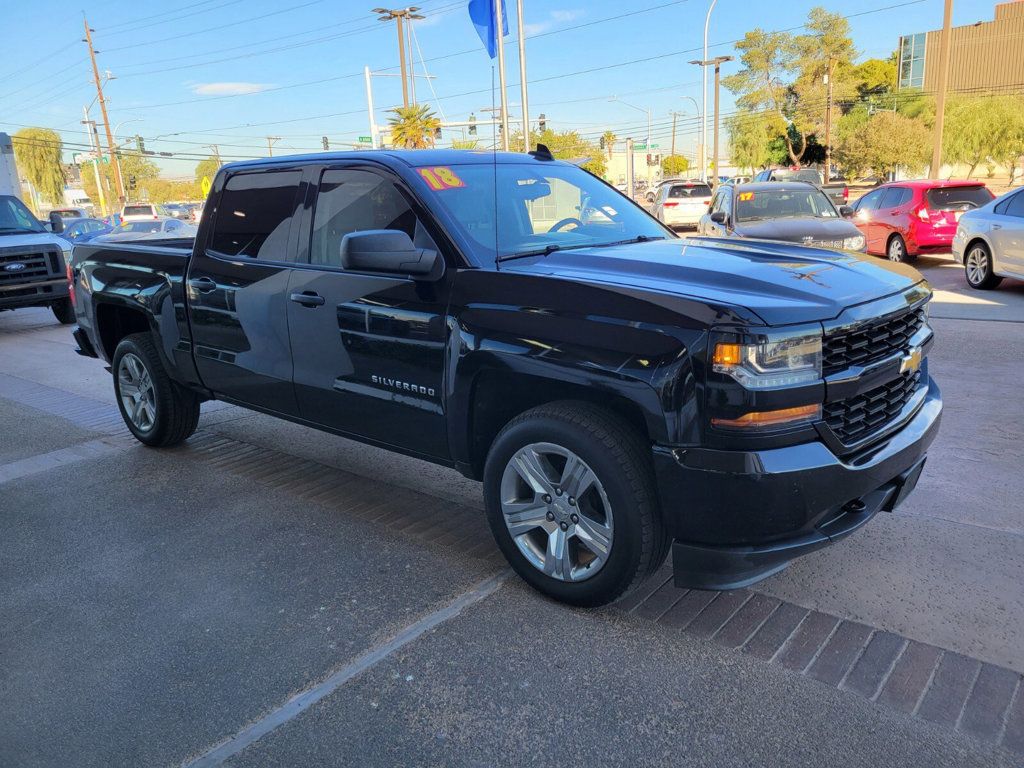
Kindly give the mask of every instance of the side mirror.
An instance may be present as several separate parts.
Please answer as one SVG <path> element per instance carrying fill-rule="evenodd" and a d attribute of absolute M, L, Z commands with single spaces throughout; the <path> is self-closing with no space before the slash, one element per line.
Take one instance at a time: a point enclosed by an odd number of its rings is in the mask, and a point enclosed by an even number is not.
<path fill-rule="evenodd" d="M 855 211 L 851 206 L 847 205 L 841 205 L 839 208 L 839 213 L 841 217 L 848 219 L 853 218 Z"/>
<path fill-rule="evenodd" d="M 55 212 L 50 212 L 49 217 L 50 229 L 55 234 L 61 234 L 64 230 L 64 222 L 61 216 Z"/>
<path fill-rule="evenodd" d="M 723 211 L 716 211 L 711 214 L 710 219 L 713 222 L 719 224 L 726 224 L 727 220 L 727 214 Z"/>
<path fill-rule="evenodd" d="M 443 267 L 443 260 L 436 250 L 417 248 L 407 233 L 396 230 L 367 230 L 349 233 L 343 237 L 340 246 L 341 263 L 344 268 L 359 271 L 382 272 L 413 276 L 434 278 L 439 277 Z"/>

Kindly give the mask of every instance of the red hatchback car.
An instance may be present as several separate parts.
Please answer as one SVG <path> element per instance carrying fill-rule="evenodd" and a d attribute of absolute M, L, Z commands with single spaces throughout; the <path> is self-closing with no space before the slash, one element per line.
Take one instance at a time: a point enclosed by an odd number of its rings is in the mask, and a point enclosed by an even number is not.
<path fill-rule="evenodd" d="M 864 195 L 852 206 L 855 212 L 853 221 L 866 239 L 866 249 L 869 254 L 884 255 L 894 262 L 912 261 L 920 253 L 950 250 L 960 216 L 965 212 L 986 204 L 995 197 L 982 182 L 974 181 L 939 180 L 917 180 L 885 184 Z"/>

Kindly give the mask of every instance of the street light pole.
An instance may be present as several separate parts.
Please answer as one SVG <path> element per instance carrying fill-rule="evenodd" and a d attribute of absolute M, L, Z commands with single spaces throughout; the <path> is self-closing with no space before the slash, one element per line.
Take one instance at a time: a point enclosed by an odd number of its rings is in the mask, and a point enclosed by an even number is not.
<path fill-rule="evenodd" d="M 651 142 L 651 112 L 650 108 L 644 108 L 624 101 L 614 96 L 609 101 L 619 103 L 645 113 L 647 116 L 647 126 L 646 149 L 649 154 L 652 151 Z M 647 176 L 649 182 L 650 180 L 650 164 L 647 167 Z"/>
<path fill-rule="evenodd" d="M 702 71 L 702 98 L 701 119 L 700 166 L 701 178 L 706 179 L 707 155 L 707 126 L 706 122 L 707 106 L 707 78 L 706 67 Z M 704 26 L 703 49 L 703 60 L 708 61 L 708 34 L 711 14 L 718 0 L 712 0 L 708 9 Z"/>
<path fill-rule="evenodd" d="M 498 71 L 499 69 L 500 103 L 500 113 L 503 151 L 509 151 L 509 142 L 510 136 L 506 87 L 506 76 L 503 37 L 504 37 L 503 10 L 502 0 L 493 0 L 496 23 Z M 524 142 L 528 139 L 524 135 Z"/>
<path fill-rule="evenodd" d="M 938 179 L 941 168 L 944 125 L 944 114 L 950 67 L 951 51 L 951 25 L 953 0 L 945 0 L 944 9 L 943 36 L 942 41 L 938 90 L 936 98 L 936 114 L 931 162 L 929 169 L 929 179 Z"/>
<path fill-rule="evenodd" d="M 705 73 L 708 66 L 714 66 L 714 135 L 713 170 L 711 184 L 713 189 L 717 189 L 719 172 L 719 126 L 720 104 L 720 68 L 722 63 L 733 61 L 735 57 L 729 56 L 719 56 L 710 60 L 692 61 L 688 63 L 701 66 Z"/>
<path fill-rule="evenodd" d="M 402 81 L 403 107 L 408 108 L 410 104 L 409 97 L 409 80 L 407 70 L 407 61 L 405 47 L 405 33 L 403 21 L 408 20 L 411 25 L 411 20 L 426 18 L 416 13 L 420 8 L 413 6 L 408 8 L 398 9 L 388 9 L 381 7 L 375 8 L 371 12 L 379 15 L 379 21 L 386 22 L 396 20 L 397 28 L 401 75 Z"/>

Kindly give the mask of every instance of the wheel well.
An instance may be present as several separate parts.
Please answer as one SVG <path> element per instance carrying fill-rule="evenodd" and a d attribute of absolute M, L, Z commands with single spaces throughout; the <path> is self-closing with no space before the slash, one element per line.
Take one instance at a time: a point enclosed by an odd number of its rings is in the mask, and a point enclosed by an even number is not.
<path fill-rule="evenodd" d="M 987 253 L 991 254 L 991 250 L 983 238 L 979 237 L 976 237 L 967 243 L 963 252 L 965 260 L 967 254 L 971 248 L 977 245 L 981 245 L 985 249 Z"/>
<path fill-rule="evenodd" d="M 115 349 L 122 339 L 131 334 L 142 332 L 149 332 L 151 328 L 146 316 L 142 311 L 113 304 L 99 304 L 96 308 L 96 324 L 102 346 L 108 360 L 112 360 Z"/>
<path fill-rule="evenodd" d="M 491 445 L 497 435 L 506 424 L 520 414 L 532 408 L 550 402 L 572 400 L 590 403 L 620 416 L 646 441 L 651 441 L 648 426 L 640 407 L 626 398 L 589 387 L 503 371 L 485 371 L 478 376 L 473 389 L 469 429 L 469 444 L 472 473 L 475 479 L 482 478 L 484 465 Z"/>

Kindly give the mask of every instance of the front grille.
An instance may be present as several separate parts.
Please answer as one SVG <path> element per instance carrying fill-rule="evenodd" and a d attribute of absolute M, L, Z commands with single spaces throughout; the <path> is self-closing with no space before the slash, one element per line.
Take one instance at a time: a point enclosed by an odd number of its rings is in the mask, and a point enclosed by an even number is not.
<path fill-rule="evenodd" d="M 60 264 L 62 257 L 60 251 L 44 251 L 26 252 L 22 249 L 16 248 L 0 249 L 0 285 L 25 284 L 59 277 L 62 272 Z M 6 271 L 5 266 L 14 263 L 24 264 L 24 269 L 13 271 Z"/>
<path fill-rule="evenodd" d="M 823 372 L 826 377 L 854 366 L 865 366 L 899 352 L 907 350 L 909 340 L 925 323 L 924 308 L 919 308 L 872 323 L 858 326 L 851 330 L 826 336 L 823 342 L 823 355 L 822 362 Z"/>
<path fill-rule="evenodd" d="M 904 374 L 885 384 L 856 396 L 840 401 L 824 404 L 823 414 L 825 422 L 842 443 L 850 445 L 870 435 L 897 417 L 905 405 L 910 401 L 921 383 L 921 371 Z"/>

